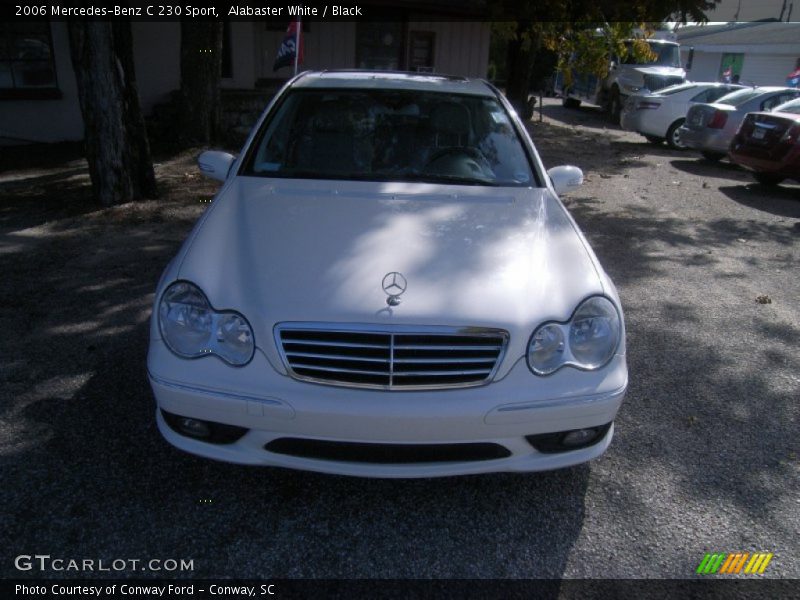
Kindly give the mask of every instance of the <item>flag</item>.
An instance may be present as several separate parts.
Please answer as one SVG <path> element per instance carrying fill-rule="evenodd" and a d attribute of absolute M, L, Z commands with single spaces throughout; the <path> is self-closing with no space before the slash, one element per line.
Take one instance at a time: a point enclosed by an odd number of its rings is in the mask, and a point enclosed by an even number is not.
<path fill-rule="evenodd" d="M 800 67 L 799 67 L 788 75 L 786 81 L 786 85 L 789 87 L 800 88 Z"/>
<path fill-rule="evenodd" d="M 299 41 L 299 55 L 296 62 L 300 65 L 303 61 L 303 44 L 299 20 L 294 20 L 289 24 L 284 38 L 279 48 L 273 67 L 273 72 L 283 67 L 294 65 L 297 49 L 296 47 Z"/>

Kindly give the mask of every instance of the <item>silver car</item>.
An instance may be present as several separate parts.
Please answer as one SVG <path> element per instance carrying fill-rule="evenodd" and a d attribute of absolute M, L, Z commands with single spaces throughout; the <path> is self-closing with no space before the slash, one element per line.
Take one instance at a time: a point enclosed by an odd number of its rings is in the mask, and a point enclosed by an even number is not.
<path fill-rule="evenodd" d="M 679 130 L 680 140 L 688 147 L 699 151 L 708 160 L 716 161 L 726 156 L 731 142 L 746 114 L 750 112 L 769 111 L 780 104 L 800 97 L 800 89 L 781 87 L 756 87 L 739 90 L 721 98 L 716 103 L 706 104 L 697 104 L 689 109 L 684 123 Z"/>
<path fill-rule="evenodd" d="M 659 144 L 665 141 L 672 149 L 685 149 L 685 145 L 680 141 L 679 128 L 683 125 L 685 116 L 689 108 L 696 103 L 710 103 L 736 90 L 744 88 L 742 85 L 707 82 L 687 82 L 668 87 L 658 91 L 633 95 L 628 98 L 622 113 L 621 124 L 624 129 L 642 134 L 649 142 Z"/>

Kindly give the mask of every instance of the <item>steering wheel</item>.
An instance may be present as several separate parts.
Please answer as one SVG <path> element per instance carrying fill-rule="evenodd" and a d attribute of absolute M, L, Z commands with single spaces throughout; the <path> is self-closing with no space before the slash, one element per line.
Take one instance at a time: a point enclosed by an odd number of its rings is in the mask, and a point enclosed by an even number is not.
<path fill-rule="evenodd" d="M 487 182 L 493 181 L 495 177 L 493 170 L 485 157 L 477 148 L 449 147 L 435 152 L 427 161 L 422 171 L 427 175 Z"/>
<path fill-rule="evenodd" d="M 464 157 L 485 163 L 485 158 L 479 151 L 474 148 L 460 147 L 446 147 L 435 152 L 429 157 L 424 166 L 426 170 L 444 157 L 451 156 L 464 156 Z"/>

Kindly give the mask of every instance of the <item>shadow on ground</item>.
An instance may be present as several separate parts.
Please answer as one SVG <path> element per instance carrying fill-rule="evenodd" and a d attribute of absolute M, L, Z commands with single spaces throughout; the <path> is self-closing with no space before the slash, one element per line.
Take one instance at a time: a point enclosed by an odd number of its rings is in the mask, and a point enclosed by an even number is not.
<path fill-rule="evenodd" d="M 800 218 L 800 186 L 767 186 L 755 183 L 745 185 L 720 186 L 719 190 L 732 200 L 746 207 L 782 217 Z"/>

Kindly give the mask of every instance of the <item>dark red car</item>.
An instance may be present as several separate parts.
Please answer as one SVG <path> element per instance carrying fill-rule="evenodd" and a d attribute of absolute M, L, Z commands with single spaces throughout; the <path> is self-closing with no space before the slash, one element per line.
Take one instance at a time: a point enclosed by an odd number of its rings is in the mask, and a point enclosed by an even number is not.
<path fill-rule="evenodd" d="M 730 160 L 754 172 L 755 179 L 762 184 L 775 185 L 786 179 L 800 180 L 800 98 L 783 104 L 768 112 L 747 113 L 731 143 L 729 151 Z"/>

